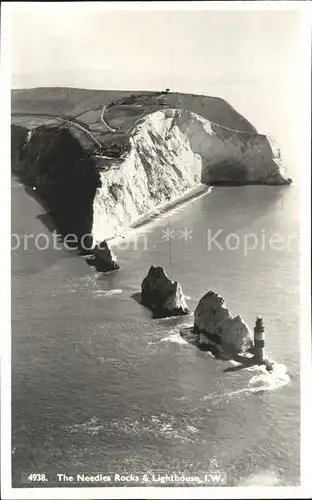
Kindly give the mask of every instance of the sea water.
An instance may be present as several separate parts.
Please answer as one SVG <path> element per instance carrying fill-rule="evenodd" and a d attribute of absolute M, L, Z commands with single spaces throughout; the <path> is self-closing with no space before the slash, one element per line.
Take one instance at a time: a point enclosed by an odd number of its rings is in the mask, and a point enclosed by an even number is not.
<path fill-rule="evenodd" d="M 296 485 L 299 481 L 300 421 L 299 280 L 299 185 L 283 186 L 214 187 L 207 195 L 191 201 L 141 228 L 114 251 L 119 257 L 120 271 L 106 275 L 96 272 L 84 258 L 64 249 L 37 250 L 30 239 L 28 247 L 12 251 L 12 420 L 13 486 L 35 486 L 26 479 L 30 473 L 45 473 L 50 480 L 40 486 L 67 486 L 71 484 L 58 482 L 56 474 L 143 475 L 204 476 L 215 470 L 222 472 L 226 486 L 250 484 Z M 272 374 L 257 367 L 241 370 L 232 363 L 214 359 L 210 353 L 200 351 L 180 337 L 180 328 L 193 324 L 193 315 L 172 318 L 152 319 L 150 311 L 139 305 L 131 296 L 140 290 L 141 282 L 152 264 L 163 266 L 171 278 L 180 282 L 192 313 L 203 294 L 212 289 L 222 295 L 233 314 L 240 314 L 252 329 L 257 315 L 262 316 L 266 330 L 267 356 L 278 364 Z M 51 227 L 43 208 L 14 180 L 12 187 L 12 233 L 50 234 Z M 247 251 L 244 244 L 247 236 L 254 239 L 255 234 L 259 244 Z M 216 243 L 210 238 L 221 230 Z M 182 485 L 174 480 L 171 485 Z"/>

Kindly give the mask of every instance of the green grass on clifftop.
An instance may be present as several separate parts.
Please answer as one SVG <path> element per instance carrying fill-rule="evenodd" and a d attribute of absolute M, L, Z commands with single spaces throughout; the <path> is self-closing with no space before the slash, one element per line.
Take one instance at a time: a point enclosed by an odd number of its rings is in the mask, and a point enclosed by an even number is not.
<path fill-rule="evenodd" d="M 218 97 L 214 97 L 192 94 L 140 91 L 89 90 L 74 88 L 41 88 L 12 90 L 12 113 L 45 113 L 55 115 L 79 116 L 79 120 L 87 124 L 91 130 L 103 129 L 99 119 L 100 115 L 99 108 L 103 105 L 108 105 L 107 118 L 112 127 L 116 127 L 121 131 L 125 131 L 137 117 L 164 108 L 174 108 L 187 109 L 211 121 L 232 129 L 253 133 L 257 130 L 226 101 Z"/>

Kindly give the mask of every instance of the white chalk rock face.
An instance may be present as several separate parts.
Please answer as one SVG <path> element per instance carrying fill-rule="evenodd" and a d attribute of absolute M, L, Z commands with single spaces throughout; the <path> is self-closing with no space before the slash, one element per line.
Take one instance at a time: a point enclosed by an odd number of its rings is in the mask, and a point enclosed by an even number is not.
<path fill-rule="evenodd" d="M 230 311 L 226 308 L 225 301 L 222 297 L 213 291 L 208 291 L 200 300 L 194 314 L 194 328 L 195 332 L 200 333 L 202 342 L 212 342 L 220 346 L 226 352 L 233 354 L 244 352 L 253 345 L 252 334 L 248 326 L 240 316 L 232 317 Z"/>
<path fill-rule="evenodd" d="M 95 259 L 96 270 L 103 272 L 107 272 L 113 270 L 119 269 L 119 265 L 117 261 L 117 257 L 115 255 L 109 247 L 106 241 L 104 241 L 94 247 L 93 252 Z"/>
<path fill-rule="evenodd" d="M 172 109 L 163 109 L 139 119 L 130 133 L 130 149 L 120 158 L 112 161 L 108 167 L 99 165 L 101 186 L 97 190 L 93 204 L 93 236 L 97 242 L 116 236 L 124 235 L 129 227 L 145 213 L 150 212 L 164 204 L 174 201 L 201 184 L 211 185 L 226 184 L 248 184 L 252 183 L 273 184 L 289 184 L 290 181 L 282 170 L 279 150 L 274 143 L 265 136 L 254 132 L 243 132 L 227 128 L 212 122 L 188 110 Z"/>
<path fill-rule="evenodd" d="M 163 308 L 164 310 L 168 310 L 169 312 L 174 313 L 174 311 L 181 311 L 181 314 L 186 314 L 189 312 L 187 306 L 185 298 L 180 283 L 176 282 L 173 283 L 173 288 L 172 292 L 164 303 Z"/>
<path fill-rule="evenodd" d="M 147 275 L 142 282 L 141 289 L 141 303 L 153 311 L 154 317 L 161 317 L 183 315 L 188 314 L 189 312 L 183 293 L 181 285 L 177 282 L 173 282 L 166 274 L 163 268 L 159 266 L 157 267 L 151 266 Z"/>

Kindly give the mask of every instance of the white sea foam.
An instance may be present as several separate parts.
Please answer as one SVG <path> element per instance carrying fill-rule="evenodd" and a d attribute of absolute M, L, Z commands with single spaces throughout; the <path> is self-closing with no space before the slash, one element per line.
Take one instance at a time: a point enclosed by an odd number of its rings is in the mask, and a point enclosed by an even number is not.
<path fill-rule="evenodd" d="M 226 391 L 222 393 L 215 393 L 207 394 L 200 399 L 210 401 L 214 404 L 221 402 L 225 402 L 244 393 L 254 394 L 268 391 L 272 391 L 281 388 L 290 383 L 290 378 L 287 372 L 286 366 L 282 364 L 275 364 L 272 371 L 270 372 L 263 366 L 254 365 L 245 369 L 246 370 L 252 372 L 257 372 L 257 374 L 251 377 L 248 383 L 247 387 L 243 387 L 232 391 Z"/>
<path fill-rule="evenodd" d="M 106 421 L 101 424 L 97 417 L 93 417 L 82 424 L 76 424 L 69 426 L 65 426 L 66 431 L 76 434 L 85 434 L 93 436 L 97 435 L 101 432 L 105 432 L 106 435 L 124 434 L 129 435 L 144 435 L 155 438 L 160 436 L 165 439 L 182 441 L 183 442 L 194 442 L 196 435 L 199 431 L 194 425 L 188 424 L 183 418 L 180 422 L 172 415 L 164 413 L 148 416 L 142 416 L 136 420 L 128 418 L 112 421 Z"/>
<path fill-rule="evenodd" d="M 98 418 L 94 417 L 91 418 L 91 419 L 81 424 L 75 424 L 72 426 L 65 426 L 65 429 L 68 430 L 73 433 L 79 433 L 81 432 L 86 433 L 92 435 L 96 435 L 102 430 L 106 427 L 105 426 L 98 423 Z"/>
<path fill-rule="evenodd" d="M 257 367 L 260 372 L 252 377 L 249 382 L 249 389 L 251 392 L 268 391 L 278 389 L 290 383 L 290 378 L 287 372 L 286 366 L 282 364 L 275 364 L 271 372 L 267 371 L 264 366 Z M 250 366 L 249 370 L 253 371 Z"/>
<path fill-rule="evenodd" d="M 82 284 L 83 285 L 88 285 L 86 286 L 90 285 L 95 284 L 97 275 L 93 274 L 90 275 L 84 276 L 76 278 L 75 282 L 76 281 L 78 285 Z"/>
<path fill-rule="evenodd" d="M 150 341 L 149 340 L 148 345 L 152 345 L 159 344 L 165 342 L 177 343 L 182 344 L 188 344 L 188 342 L 183 339 L 180 335 L 179 331 L 175 328 L 168 330 L 166 336 L 154 341 Z M 163 334 L 163 330 L 156 332 L 159 335 Z M 155 335 L 154 331 L 153 333 L 152 331 L 151 335 Z"/>
<path fill-rule="evenodd" d="M 100 363 L 104 364 L 111 363 L 115 364 L 119 362 L 121 360 L 118 358 L 100 357 L 98 358 L 98 359 Z"/>
<path fill-rule="evenodd" d="M 199 430 L 195 427 L 191 425 L 187 425 L 187 430 L 193 433 L 197 433 L 198 431 Z"/>
<path fill-rule="evenodd" d="M 234 360 L 230 360 L 230 364 L 232 364 L 234 366 L 239 366 L 241 363 Z"/>
<path fill-rule="evenodd" d="M 239 486 L 275 486 L 280 485 L 281 482 L 278 476 L 274 472 L 270 471 L 264 471 L 266 470 L 253 474 L 248 477 L 243 479 L 239 484 Z"/>
<path fill-rule="evenodd" d="M 188 328 L 192 329 L 193 327 L 193 323 L 191 322 L 192 323 L 188 322 L 184 322 L 186 323 L 179 324 L 179 330 L 185 329 Z"/>
<path fill-rule="evenodd" d="M 161 339 L 160 342 L 169 342 L 183 344 L 188 344 L 188 342 L 182 338 L 179 332 L 174 332 L 176 333 L 173 333 L 168 336 Z"/>
<path fill-rule="evenodd" d="M 98 296 L 108 296 L 117 295 L 123 293 L 123 290 L 121 289 L 114 289 L 110 290 L 95 290 L 93 293 L 93 295 Z"/>

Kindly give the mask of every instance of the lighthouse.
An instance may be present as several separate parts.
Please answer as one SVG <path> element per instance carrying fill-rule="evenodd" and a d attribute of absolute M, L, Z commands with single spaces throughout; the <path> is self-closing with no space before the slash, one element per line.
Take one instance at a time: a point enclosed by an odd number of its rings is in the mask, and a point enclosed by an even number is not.
<path fill-rule="evenodd" d="M 263 319 L 259 317 L 257 317 L 254 329 L 254 357 L 256 364 L 260 364 L 264 363 L 265 359 L 265 330 L 263 324 Z"/>

